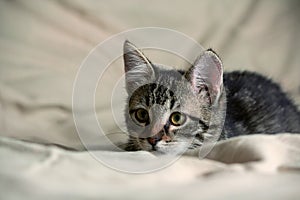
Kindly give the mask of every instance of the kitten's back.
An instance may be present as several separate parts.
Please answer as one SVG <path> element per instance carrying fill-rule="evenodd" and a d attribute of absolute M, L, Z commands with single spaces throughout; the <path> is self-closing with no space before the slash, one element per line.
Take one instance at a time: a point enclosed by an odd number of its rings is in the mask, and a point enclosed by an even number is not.
<path fill-rule="evenodd" d="M 250 72 L 243 72 L 235 71 L 237 72 L 224 73 L 224 85 L 226 89 L 227 101 L 227 107 L 225 125 L 225 134 L 229 137 L 258 133 L 266 133 L 273 134 L 271 133 L 289 132 L 293 133 L 300 132 L 300 115 L 297 108 L 284 92 L 281 89 L 279 85 L 259 74 Z"/>

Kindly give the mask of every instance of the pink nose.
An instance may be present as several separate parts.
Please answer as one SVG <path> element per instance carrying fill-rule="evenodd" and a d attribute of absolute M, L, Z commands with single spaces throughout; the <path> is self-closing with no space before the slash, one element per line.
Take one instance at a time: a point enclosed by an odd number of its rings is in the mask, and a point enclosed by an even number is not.
<path fill-rule="evenodd" d="M 162 137 L 162 140 L 166 142 L 171 142 L 171 137 L 164 134 Z"/>
<path fill-rule="evenodd" d="M 162 140 L 166 142 L 171 142 L 172 138 L 171 140 L 171 137 L 165 134 L 161 135 L 160 133 L 152 137 L 147 138 L 148 142 L 153 146 L 155 146 L 158 141 Z"/>

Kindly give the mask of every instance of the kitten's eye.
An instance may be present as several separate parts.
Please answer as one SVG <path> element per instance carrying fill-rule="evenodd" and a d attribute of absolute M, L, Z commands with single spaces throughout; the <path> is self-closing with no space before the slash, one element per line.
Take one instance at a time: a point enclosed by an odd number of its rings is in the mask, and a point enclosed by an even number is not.
<path fill-rule="evenodd" d="M 186 119 L 186 116 L 183 114 L 179 112 L 176 112 L 172 113 L 169 120 L 170 120 L 171 124 L 175 126 L 179 126 L 185 123 Z"/>
<path fill-rule="evenodd" d="M 148 110 L 142 109 L 144 108 L 140 108 L 135 111 L 135 116 L 136 120 L 140 123 L 147 123 L 149 119 L 149 115 L 147 111 Z"/>

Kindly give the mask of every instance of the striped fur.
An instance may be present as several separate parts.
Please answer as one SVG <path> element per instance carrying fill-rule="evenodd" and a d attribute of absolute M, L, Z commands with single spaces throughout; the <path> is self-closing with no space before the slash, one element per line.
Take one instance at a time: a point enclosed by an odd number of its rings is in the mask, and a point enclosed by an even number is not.
<path fill-rule="evenodd" d="M 300 132 L 300 115 L 298 109 L 277 84 L 259 74 L 247 72 L 233 72 L 223 74 L 222 62 L 216 53 L 210 49 L 202 53 L 190 69 L 185 72 L 181 71 L 166 69 L 150 62 L 143 53 L 127 41 L 124 45 L 124 58 L 126 77 L 126 85 L 128 96 L 125 112 L 126 123 L 129 135 L 129 139 L 126 150 L 130 151 L 143 150 L 175 154 L 198 149 L 204 142 L 225 139 L 235 136 L 258 133 L 273 134 L 283 132 L 290 132 L 295 133 Z M 135 113 L 141 108 L 148 113 L 147 122 L 142 123 L 137 122 Z M 175 113 L 181 113 L 186 118 L 182 124 L 176 125 L 172 123 L 171 116 Z"/>

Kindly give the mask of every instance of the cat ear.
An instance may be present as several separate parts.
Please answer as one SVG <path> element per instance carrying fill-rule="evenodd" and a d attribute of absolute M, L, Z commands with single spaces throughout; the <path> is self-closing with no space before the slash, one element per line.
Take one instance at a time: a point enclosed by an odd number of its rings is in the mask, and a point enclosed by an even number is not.
<path fill-rule="evenodd" d="M 186 75 L 187 78 L 190 82 L 195 93 L 198 94 L 205 92 L 209 94 L 206 94 L 209 98 L 210 103 L 212 103 L 218 98 L 222 91 L 223 85 L 223 67 L 222 62 L 218 56 L 212 49 L 207 49 L 209 50 L 204 51 L 196 60 L 193 65 L 189 70 Z"/>
<path fill-rule="evenodd" d="M 124 43 L 123 51 L 124 51 L 123 57 L 124 59 L 125 74 L 126 84 L 126 88 L 129 93 L 131 93 L 139 87 L 148 83 L 152 81 L 154 77 L 154 71 L 153 66 L 149 59 L 135 46 L 127 40 Z"/>

